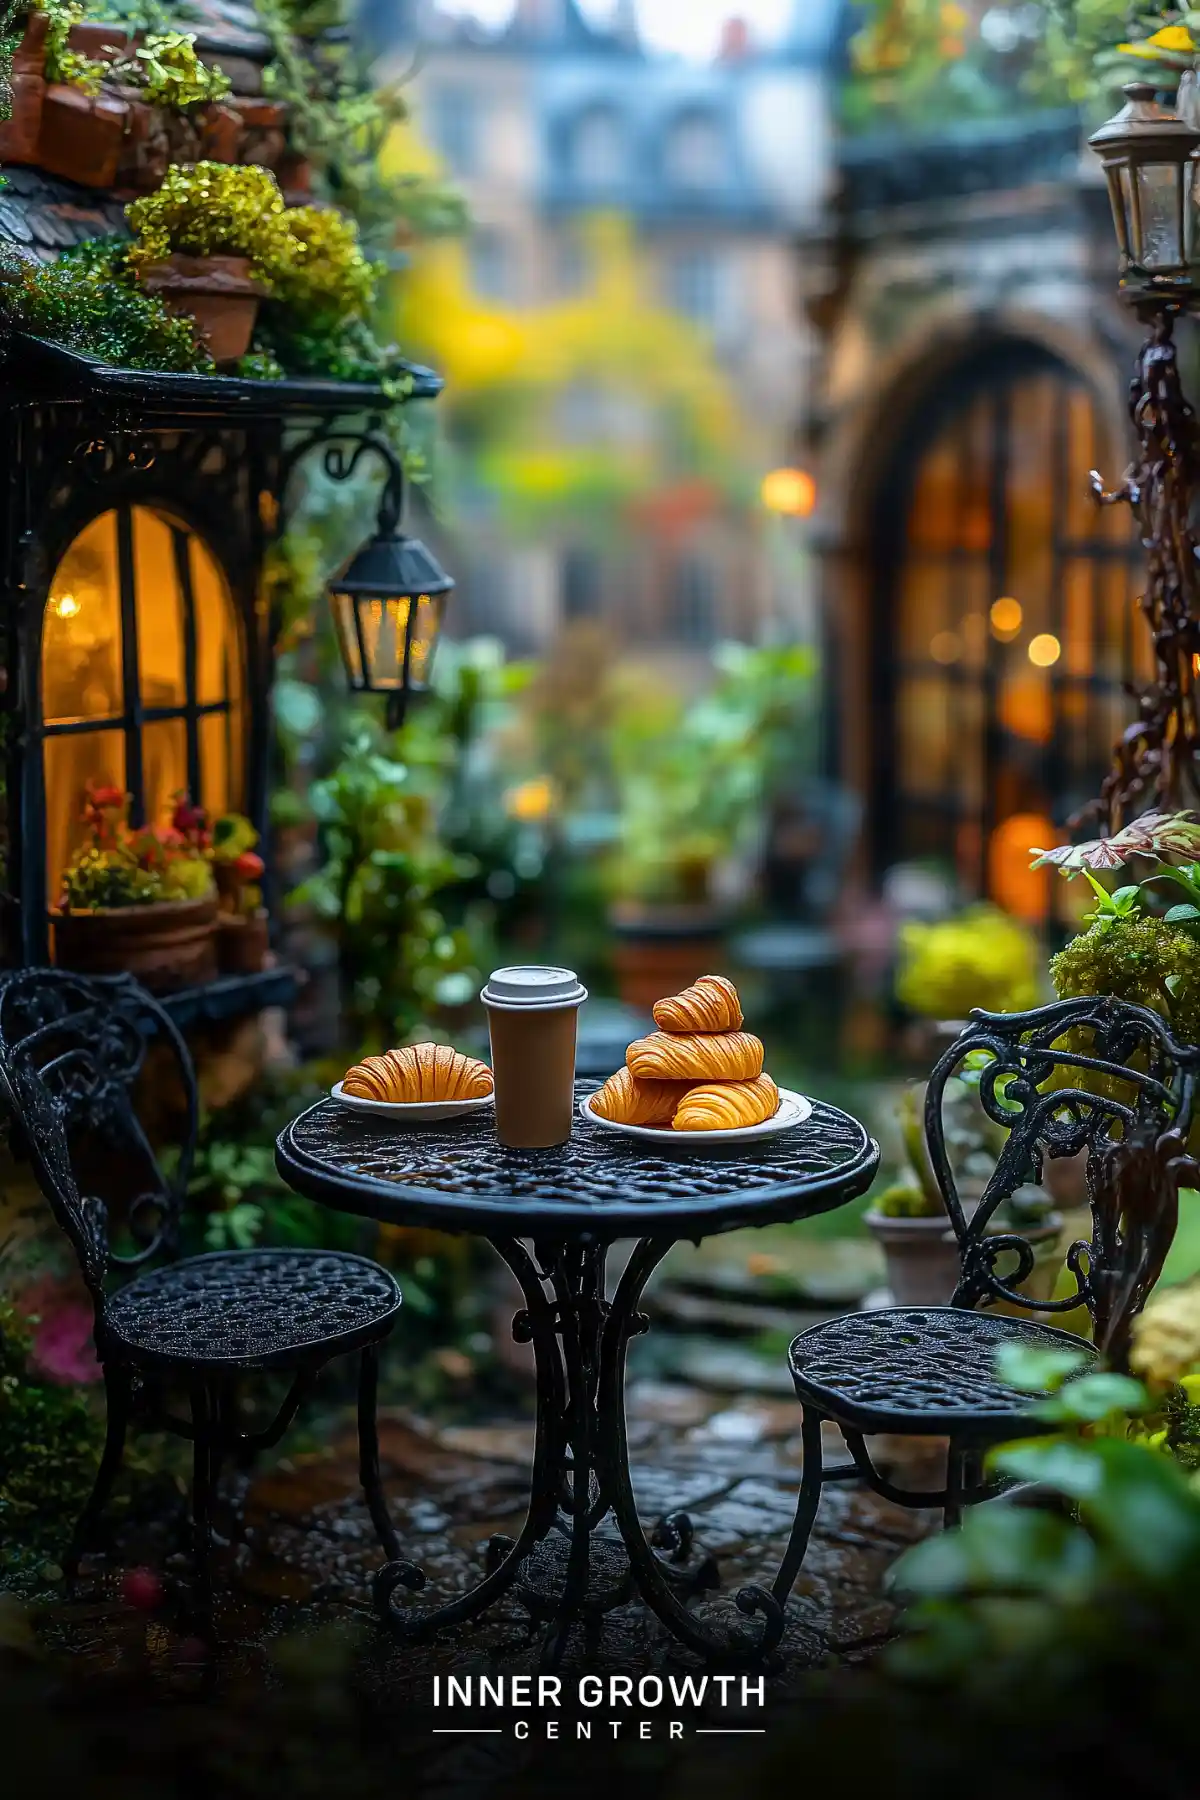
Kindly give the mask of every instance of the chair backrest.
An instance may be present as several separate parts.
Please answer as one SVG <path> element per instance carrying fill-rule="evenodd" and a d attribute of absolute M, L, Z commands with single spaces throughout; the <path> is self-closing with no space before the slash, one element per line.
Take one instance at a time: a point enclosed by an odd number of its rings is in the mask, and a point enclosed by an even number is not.
<path fill-rule="evenodd" d="M 0 974 L 0 1097 L 16 1152 L 26 1155 L 58 1222 L 70 1240 L 95 1304 L 102 1308 L 104 1279 L 109 1266 L 135 1267 L 159 1253 L 175 1253 L 181 1206 L 189 1182 L 199 1124 L 195 1073 L 185 1043 L 166 1011 L 129 977 L 90 977 L 48 967 Z M 134 1107 L 134 1090 L 151 1040 L 161 1039 L 176 1062 L 183 1091 L 185 1115 L 180 1158 L 170 1180 L 165 1177 Z M 125 1220 L 137 1248 L 130 1256 L 113 1253 L 108 1242 L 108 1208 L 104 1199 L 80 1192 L 78 1151 L 83 1144 L 105 1156 L 130 1186 Z"/>
<path fill-rule="evenodd" d="M 925 1132 L 932 1168 L 962 1251 L 962 1270 L 952 1304 L 968 1308 L 999 1299 L 1039 1314 L 1065 1313 L 1087 1305 L 1098 1347 L 1120 1360 L 1130 1325 L 1160 1274 L 1178 1222 L 1178 1185 L 1198 1172 L 1186 1154 L 1200 1060 L 1200 1048 L 1176 1043 L 1164 1021 L 1151 1010 L 1109 998 L 1083 997 L 1008 1016 L 974 1011 L 968 1025 L 936 1064 L 926 1092 Z M 1040 1301 L 1020 1289 L 1034 1267 L 1034 1247 L 1017 1231 L 991 1228 L 997 1209 L 1023 1185 L 1041 1182 L 1045 1159 L 1075 1156 L 1086 1151 L 1087 1195 L 1092 1217 L 1091 1238 L 1072 1244 L 1065 1260 L 1075 1285 L 1069 1295 Z M 977 1206 L 970 1213 L 963 1205 L 947 1152 L 944 1111 L 947 1083 L 962 1073 L 977 1081 L 983 1113 L 1008 1134 Z"/>

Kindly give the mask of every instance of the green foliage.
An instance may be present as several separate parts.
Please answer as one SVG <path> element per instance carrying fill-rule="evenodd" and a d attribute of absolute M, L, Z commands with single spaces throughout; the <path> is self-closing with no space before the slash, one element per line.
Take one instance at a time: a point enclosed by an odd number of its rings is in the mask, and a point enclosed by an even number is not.
<path fill-rule="evenodd" d="M 334 772 L 311 787 L 312 806 L 319 824 L 324 855 L 322 867 L 293 893 L 293 902 L 310 905 L 336 938 L 348 1023 L 354 1036 L 385 1047 L 402 1039 L 441 1005 L 460 1004 L 472 996 L 480 975 L 465 931 L 452 931 L 435 903 L 437 895 L 472 872 L 473 863 L 445 848 L 436 831 L 437 766 L 402 760 L 404 749 L 419 750 L 419 742 L 401 736 L 394 750 L 385 746 L 367 724 L 360 722 L 350 735 Z"/>
<path fill-rule="evenodd" d="M 1058 998 L 1106 994 L 1147 1006 L 1167 1019 L 1176 1035 L 1188 1042 L 1200 1042 L 1200 945 L 1190 931 L 1156 917 L 1100 919 L 1053 958 L 1049 969 Z"/>
<path fill-rule="evenodd" d="M 197 338 L 191 319 L 170 313 L 159 297 L 147 294 L 133 278 L 129 265 L 129 247 L 119 239 L 92 240 L 64 253 L 56 262 L 44 265 L 17 264 L 5 293 L 5 305 L 12 323 L 31 334 L 122 367 L 183 372 L 212 372 L 212 360 Z"/>
<path fill-rule="evenodd" d="M 102 59 L 93 58 L 69 49 L 70 30 L 85 19 L 89 8 L 80 0 L 42 0 L 39 8 L 47 17 L 47 29 L 45 41 L 44 68 L 47 81 L 72 86 L 91 96 L 97 95 L 110 65 Z"/>
<path fill-rule="evenodd" d="M 191 166 L 171 165 L 159 189 L 128 204 L 125 214 L 136 239 L 128 258 L 134 269 L 161 262 L 175 252 L 201 256 L 221 254 L 249 257 L 255 276 L 271 287 L 273 271 L 290 255 L 284 203 L 273 174 L 255 165 L 230 165 L 205 160 Z"/>
<path fill-rule="evenodd" d="M 1038 1003 L 1042 966 L 1040 948 L 1032 932 L 994 906 L 983 905 L 970 908 L 955 918 L 931 924 L 911 922 L 900 928 L 900 965 L 896 979 L 896 994 L 901 1004 L 920 1016 L 940 1020 L 964 1019 L 973 1008 L 1002 1012 L 1022 1011 Z"/>
<path fill-rule="evenodd" d="M 611 874 L 613 890 L 620 898 L 659 904 L 706 899 L 712 867 L 741 843 L 782 771 L 802 767 L 812 715 L 814 657 L 805 647 L 756 649 L 727 644 L 713 653 L 718 677 L 710 691 L 686 706 L 664 699 L 660 692 L 619 707 L 613 715 L 609 749 L 619 812 L 619 842 Z"/>
<path fill-rule="evenodd" d="M 91 1490 L 103 1436 L 102 1426 L 80 1389 L 43 1382 L 30 1365 L 32 1326 L 0 1295 L 0 1540 L 12 1556 L 39 1557 L 61 1551 Z"/>
<path fill-rule="evenodd" d="M 936 1217 L 939 1211 L 944 1214 L 944 1207 L 931 1207 L 927 1197 L 919 1186 L 909 1181 L 899 1181 L 889 1185 L 878 1194 L 872 1197 L 873 1209 L 885 1217 L 902 1218 Z"/>
<path fill-rule="evenodd" d="M 163 898 L 161 883 L 156 875 L 138 865 L 132 857 L 117 857 L 110 851 L 88 846 L 79 852 L 64 873 L 61 905 L 72 910 L 92 911 L 155 903 Z"/>
<path fill-rule="evenodd" d="M 121 65 L 120 73 L 127 73 L 142 90 L 150 103 L 181 112 L 192 106 L 217 102 L 230 92 L 232 84 L 223 70 L 205 65 L 196 52 L 194 34 L 177 31 L 148 34 L 128 64 Z"/>
<path fill-rule="evenodd" d="M 316 41 L 328 21 L 344 26 L 346 9 L 338 0 L 318 0 L 316 5 L 298 7 L 289 0 L 258 0 L 256 12 L 272 43 L 273 60 L 265 72 L 265 90 L 288 104 L 292 143 L 310 163 L 319 196 L 353 215 L 373 253 L 386 255 L 395 249 L 400 232 L 424 237 L 459 234 L 466 226 L 465 208 L 459 196 L 438 183 L 421 178 L 388 176 L 384 171 L 382 154 L 391 131 L 408 116 L 398 85 L 374 86 L 368 59 L 350 31 L 332 32 Z"/>

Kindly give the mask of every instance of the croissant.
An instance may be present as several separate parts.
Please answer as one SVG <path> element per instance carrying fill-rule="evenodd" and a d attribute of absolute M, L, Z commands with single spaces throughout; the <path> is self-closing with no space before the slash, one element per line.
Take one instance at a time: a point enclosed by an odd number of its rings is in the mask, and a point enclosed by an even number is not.
<path fill-rule="evenodd" d="M 734 1129 L 759 1124 L 773 1117 L 778 1107 L 779 1097 L 776 1083 L 769 1074 L 763 1073 L 752 1081 L 717 1083 L 692 1087 L 678 1106 L 672 1122 L 675 1130 L 697 1131 Z"/>
<path fill-rule="evenodd" d="M 670 1126 L 682 1097 L 689 1091 L 689 1083 L 682 1081 L 640 1080 L 625 1066 L 610 1077 L 591 1100 L 591 1110 L 601 1117 L 615 1122 L 643 1126 Z"/>
<path fill-rule="evenodd" d="M 626 1055 L 627 1068 L 640 1079 L 699 1081 L 746 1081 L 755 1079 L 763 1070 L 764 1046 L 757 1037 L 745 1032 L 714 1034 L 672 1034 L 657 1032 L 630 1045 Z"/>
<path fill-rule="evenodd" d="M 348 1071 L 342 1082 L 343 1092 L 350 1096 L 394 1103 L 411 1103 L 484 1098 L 493 1092 L 492 1074 L 485 1064 L 444 1045 L 426 1043 L 371 1056 Z"/>
<path fill-rule="evenodd" d="M 673 1033 L 718 1033 L 738 1030 L 744 1021 L 737 988 L 724 976 L 706 974 L 680 993 L 660 1000 L 653 1007 L 654 1020 L 661 1030 Z"/>

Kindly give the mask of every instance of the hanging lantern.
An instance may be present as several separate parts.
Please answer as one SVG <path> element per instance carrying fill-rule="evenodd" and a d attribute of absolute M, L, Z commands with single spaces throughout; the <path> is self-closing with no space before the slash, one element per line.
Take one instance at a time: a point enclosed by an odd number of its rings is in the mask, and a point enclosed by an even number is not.
<path fill-rule="evenodd" d="M 329 588 L 333 620 L 348 681 L 352 691 L 387 695 L 389 728 L 402 724 L 410 699 L 427 692 L 447 598 L 455 584 L 422 542 L 399 531 L 402 504 L 402 473 L 396 457 L 377 440 L 373 444 L 388 460 L 389 472 L 381 499 L 375 536 L 362 546 Z"/>
<path fill-rule="evenodd" d="M 1132 82 L 1124 88 L 1126 106 L 1088 140 L 1105 167 L 1119 248 L 1121 289 L 1133 300 L 1151 297 L 1185 300 L 1196 291 L 1198 277 L 1196 200 L 1193 191 L 1200 132 L 1155 99 L 1155 88 L 1148 82 Z"/>

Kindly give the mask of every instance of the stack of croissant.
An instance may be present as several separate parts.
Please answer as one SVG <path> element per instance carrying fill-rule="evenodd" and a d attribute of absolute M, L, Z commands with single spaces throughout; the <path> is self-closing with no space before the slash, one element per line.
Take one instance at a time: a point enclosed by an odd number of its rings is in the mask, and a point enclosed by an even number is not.
<path fill-rule="evenodd" d="M 742 1030 L 743 1016 L 736 986 L 722 975 L 705 975 L 681 993 L 658 1001 L 652 1011 L 658 1031 L 629 1045 L 625 1067 L 612 1076 L 590 1102 L 597 1115 L 614 1122 L 689 1131 L 724 1130 L 756 1125 L 773 1117 L 780 1101 L 776 1084 L 763 1070 L 764 1046 L 756 1036 Z"/>
<path fill-rule="evenodd" d="M 448 1046 L 426 1043 L 367 1057 L 347 1072 L 341 1086 L 346 1095 L 377 1101 L 405 1104 L 464 1100 L 484 1098 L 493 1092 L 492 1073 L 485 1064 Z"/>

